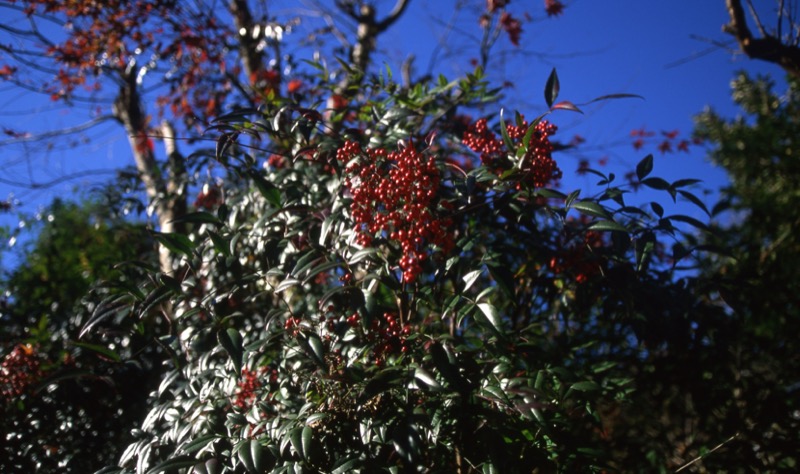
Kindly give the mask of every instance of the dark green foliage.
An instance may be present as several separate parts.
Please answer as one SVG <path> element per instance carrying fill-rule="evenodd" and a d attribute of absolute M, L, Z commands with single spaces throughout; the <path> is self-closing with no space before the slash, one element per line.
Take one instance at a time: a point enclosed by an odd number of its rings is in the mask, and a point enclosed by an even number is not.
<path fill-rule="evenodd" d="M 127 261 L 147 262 L 153 258 L 152 244 L 143 226 L 110 217 L 113 213 L 101 203 L 89 201 L 79 204 L 56 200 L 35 224 L 36 238 L 25 245 L 22 262 L 4 281 L 6 299 L 0 315 L 0 353 L 5 361 L 0 402 L 0 425 L 5 438 L 0 453 L 0 470 L 7 472 L 90 472 L 103 466 L 116 453 L 119 444 L 126 442 L 146 406 L 146 398 L 158 372 L 137 362 L 143 348 L 140 338 L 114 332 L 96 333 L 80 338 L 80 328 L 88 322 L 100 299 L 114 295 L 114 289 L 99 287 L 98 282 L 119 276 L 115 266 Z M 18 372 L 7 367 L 14 351 L 28 355 L 41 370 Z M 9 397 L 9 381 L 18 376 L 23 389 Z"/>

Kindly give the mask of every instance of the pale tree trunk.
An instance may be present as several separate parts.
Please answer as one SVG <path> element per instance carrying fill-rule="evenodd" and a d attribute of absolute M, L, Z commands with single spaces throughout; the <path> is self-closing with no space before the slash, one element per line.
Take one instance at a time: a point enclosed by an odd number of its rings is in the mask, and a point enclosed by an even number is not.
<path fill-rule="evenodd" d="M 156 217 L 160 232 L 164 233 L 185 232 L 184 224 L 174 221 L 186 214 L 186 190 L 185 165 L 176 147 L 174 129 L 166 122 L 162 125 L 160 134 L 165 143 L 168 157 L 166 169 L 163 170 L 156 159 L 136 81 L 136 67 L 129 67 L 122 75 L 122 84 L 113 108 L 114 115 L 123 125 L 127 134 L 138 173 L 144 186 L 147 197 Z M 174 256 L 165 246 L 159 244 L 159 257 L 160 269 L 164 274 L 172 275 L 176 272 L 173 264 Z"/>

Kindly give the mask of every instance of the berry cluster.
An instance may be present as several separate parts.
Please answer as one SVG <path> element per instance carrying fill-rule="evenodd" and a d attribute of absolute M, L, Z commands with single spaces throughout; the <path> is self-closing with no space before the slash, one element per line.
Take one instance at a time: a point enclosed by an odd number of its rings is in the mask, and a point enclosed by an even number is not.
<path fill-rule="evenodd" d="M 599 249 L 607 245 L 602 233 L 594 231 L 585 231 L 580 239 L 566 238 L 561 246 L 562 250 L 548 262 L 549 268 L 556 274 L 570 274 L 576 282 L 580 284 L 603 272 L 603 261 L 594 254 L 595 250 Z M 588 220 L 585 216 L 581 216 L 580 221 L 571 221 L 580 226 L 585 226 L 589 224 Z"/>
<path fill-rule="evenodd" d="M 453 222 L 448 218 L 439 216 L 437 206 L 446 207 L 446 202 L 439 202 L 440 172 L 433 157 L 426 157 L 410 145 L 400 150 L 390 153 L 383 149 L 363 149 L 357 142 L 347 141 L 337 152 L 337 159 L 345 164 L 346 177 L 344 183 L 353 197 L 351 212 L 356 225 L 357 244 L 368 247 L 376 235 L 399 244 L 402 255 L 398 261 L 404 283 L 413 283 L 422 272 L 422 263 L 437 249 L 447 253 L 453 248 L 453 239 L 449 230 Z"/>
<path fill-rule="evenodd" d="M 525 187 L 542 187 L 561 178 L 562 173 L 551 156 L 553 147 L 549 139 L 556 131 L 556 126 L 546 121 L 540 121 L 535 125 L 525 154 L 522 158 L 519 167 L 522 174 L 515 187 L 519 190 Z M 471 125 L 465 133 L 462 140 L 464 144 L 474 151 L 480 153 L 481 162 L 485 165 L 490 167 L 500 174 L 514 166 L 513 162 L 508 158 L 510 152 L 505 149 L 504 143 L 489 128 L 485 118 Z M 506 125 L 506 130 L 510 139 L 519 147 L 522 143 L 528 129 L 528 123 L 523 119 L 519 126 L 510 124 Z"/>
<path fill-rule="evenodd" d="M 252 370 L 243 367 L 241 377 L 235 397 L 232 403 L 234 407 L 244 410 L 248 410 L 254 403 L 258 390 L 264 386 L 263 380 L 268 371 L 269 373 L 267 382 L 273 384 L 277 382 L 277 370 L 262 366 L 259 370 Z"/>
<path fill-rule="evenodd" d="M 33 346 L 29 344 L 19 344 L 6 356 L 0 365 L 0 396 L 4 399 L 8 401 L 27 392 L 29 388 L 43 378 L 44 372 L 41 366 L 41 362 Z"/>
<path fill-rule="evenodd" d="M 389 313 L 384 313 L 381 318 L 373 319 L 371 325 L 367 338 L 375 344 L 373 348 L 373 355 L 376 364 L 380 366 L 384 364 L 387 356 L 408 352 L 409 346 L 406 336 L 410 334 L 411 330 L 411 326 L 407 324 L 401 325 L 396 315 Z"/>

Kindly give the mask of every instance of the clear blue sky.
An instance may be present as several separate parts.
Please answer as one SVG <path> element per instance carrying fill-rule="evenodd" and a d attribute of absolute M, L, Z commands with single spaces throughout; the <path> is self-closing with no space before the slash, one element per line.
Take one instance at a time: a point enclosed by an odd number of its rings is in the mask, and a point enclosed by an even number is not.
<path fill-rule="evenodd" d="M 649 151 L 657 157 L 655 174 L 670 179 L 700 176 L 712 190 L 725 182 L 724 174 L 708 164 L 701 148 L 693 148 L 691 153 L 659 154 L 653 147 L 636 151 L 631 147 L 630 131 L 643 127 L 657 132 L 678 129 L 683 137 L 692 131 L 692 116 L 709 105 L 726 117 L 737 114 L 730 98 L 729 85 L 735 71 L 768 72 L 781 81 L 784 73 L 775 66 L 750 60 L 692 36 L 720 42 L 730 42 L 720 27 L 728 21 L 723 0 L 630 1 L 626 0 L 567 0 L 563 16 L 545 19 L 542 0 L 513 0 L 508 9 L 520 19 L 529 12 L 532 22 L 523 22 L 522 49 L 513 47 L 504 36 L 497 45 L 494 54 L 533 52 L 523 60 L 511 59 L 497 71 L 514 84 L 502 104 L 509 109 L 518 108 L 530 117 L 544 111 L 543 88 L 551 69 L 556 66 L 561 82 L 561 98 L 579 103 L 604 94 L 623 92 L 642 95 L 646 100 L 632 99 L 606 102 L 585 107 L 585 116 L 561 111 L 550 118 L 561 127 L 558 136 L 567 141 L 577 133 L 588 141 L 578 152 L 593 160 L 608 156 L 607 170 L 619 172 L 631 169 Z M 415 0 L 400 22 L 383 37 L 383 59 L 395 69 L 410 52 L 416 56 L 417 73 L 426 70 L 434 50 L 436 70 L 451 76 L 469 70 L 474 44 L 458 31 L 479 35 L 475 10 L 454 8 L 458 0 Z M 29 175 L 43 181 L 86 169 L 109 169 L 133 163 L 122 128 L 111 122 L 88 134 L 89 142 L 76 148 L 59 145 L 34 161 L 25 161 L 20 147 L 6 147 L 1 177 L 24 178 Z M 37 101 L 0 83 L 0 126 L 36 130 L 74 125 L 77 115 L 47 101 Z M 0 200 L 12 195 L 21 201 L 20 212 L 32 213 L 56 196 L 70 195 L 76 187 L 84 189 L 102 178 L 95 177 L 61 184 L 42 191 L 26 190 L 0 183 Z M 573 176 L 579 157 L 572 153 L 558 158 L 565 173 L 564 188 L 591 187 L 593 178 Z M 296 14 L 298 2 L 272 1 L 271 14 L 282 17 Z M 16 225 L 15 215 L 0 215 L 0 224 Z M 379 1 L 379 12 L 388 10 L 394 0 Z M 452 21 L 456 30 L 444 38 L 445 25 Z"/>

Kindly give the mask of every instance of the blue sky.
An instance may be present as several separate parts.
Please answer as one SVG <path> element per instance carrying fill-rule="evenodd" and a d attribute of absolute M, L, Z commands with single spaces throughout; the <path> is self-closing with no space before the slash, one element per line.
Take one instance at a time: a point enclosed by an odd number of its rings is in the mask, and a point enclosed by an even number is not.
<path fill-rule="evenodd" d="M 708 41 L 733 43 L 720 29 L 728 21 L 723 0 L 630 1 L 626 0 L 570 0 L 562 17 L 545 18 L 542 0 L 513 0 L 508 7 L 514 16 L 523 19 L 527 12 L 532 20 L 523 22 L 522 47 L 516 48 L 503 36 L 493 51 L 497 58 L 510 57 L 505 63 L 498 59 L 494 73 L 513 84 L 502 103 L 508 109 L 518 109 L 531 118 L 545 110 L 542 90 L 552 67 L 557 68 L 561 84 L 560 98 L 580 103 L 608 93 L 636 93 L 646 98 L 611 101 L 586 106 L 584 115 L 560 111 L 549 118 L 560 127 L 558 136 L 565 141 L 579 133 L 587 142 L 574 152 L 557 157 L 565 173 L 564 188 L 591 188 L 594 178 L 573 176 L 580 158 L 609 158 L 605 171 L 623 172 L 631 169 L 649 151 L 657 156 L 654 174 L 669 179 L 700 177 L 706 188 L 715 189 L 725 183 L 725 174 L 707 163 L 702 148 L 693 148 L 690 153 L 660 154 L 654 147 L 633 150 L 629 131 L 643 127 L 656 132 L 678 130 L 684 138 L 692 131 L 692 116 L 708 105 L 727 117 L 738 113 L 730 98 L 729 85 L 736 70 L 769 73 L 781 80 L 783 72 L 775 66 L 746 59 Z M 417 73 L 426 69 L 435 51 L 435 69 L 449 76 L 472 69 L 468 59 L 476 56 L 468 35 L 479 35 L 476 10 L 455 8 L 459 0 L 415 0 L 400 21 L 383 37 L 381 61 L 386 61 L 395 71 L 410 52 L 416 56 Z M 116 123 L 109 123 L 85 135 L 87 142 L 75 148 L 63 144 L 48 150 L 35 161 L 25 160 L 25 148 L 6 147 L 1 178 L 35 176 L 41 181 L 57 179 L 66 173 L 89 169 L 111 169 L 132 163 L 123 130 Z M 55 104 L 22 94 L 0 83 L 0 125 L 21 129 L 39 130 L 75 125 L 77 115 Z M 75 189 L 84 189 L 103 178 L 94 177 L 64 183 L 42 190 L 28 190 L 0 183 L 0 200 L 12 196 L 20 201 L 20 212 L 33 213 L 56 196 L 71 196 Z M 271 3 L 272 16 L 296 15 L 298 3 L 311 8 L 314 2 L 275 1 Z M 0 224 L 16 226 L 16 215 L 0 215 Z M 394 0 L 378 1 L 379 13 L 389 9 Z M 455 28 L 449 36 L 442 36 L 451 20 Z M 304 26 L 302 22 L 295 34 L 299 35 Z"/>

